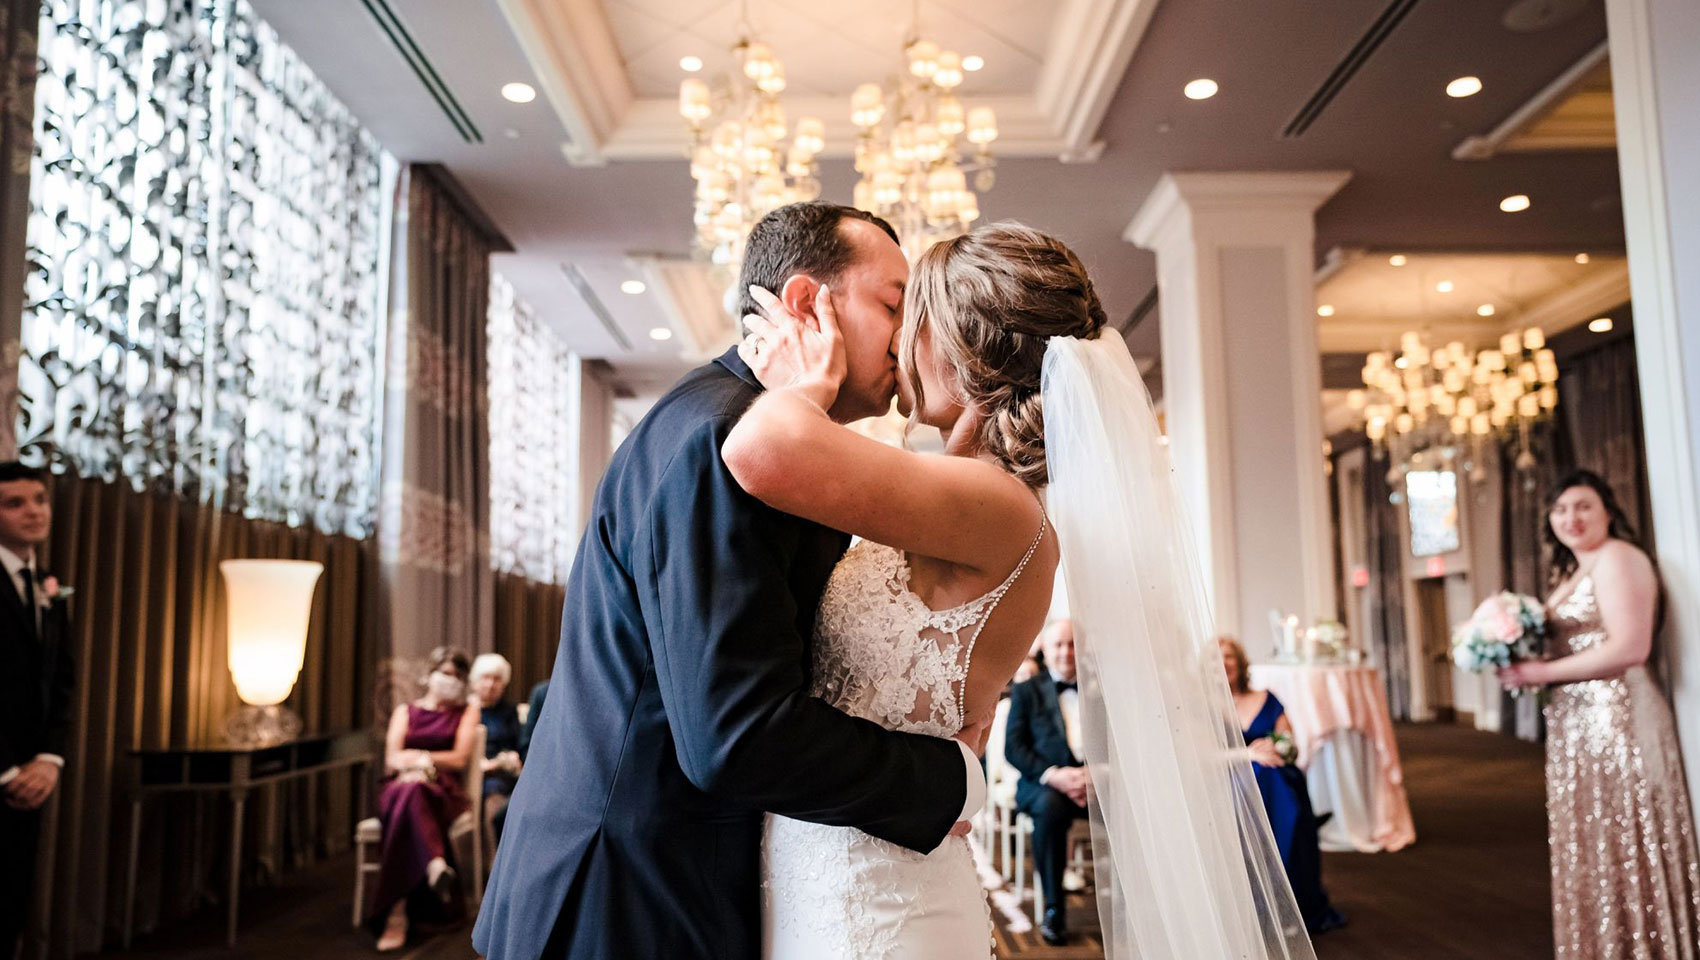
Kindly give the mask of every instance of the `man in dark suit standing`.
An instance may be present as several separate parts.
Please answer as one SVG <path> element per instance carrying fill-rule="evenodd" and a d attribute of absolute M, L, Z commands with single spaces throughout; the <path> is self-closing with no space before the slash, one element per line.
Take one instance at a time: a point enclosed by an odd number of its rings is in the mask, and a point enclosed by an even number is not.
<path fill-rule="evenodd" d="M 733 350 L 683 378 L 636 427 L 616 454 L 600 484 L 568 585 L 561 639 L 544 710 L 540 712 L 472 941 L 489 960 L 759 957 L 762 812 L 859 829 L 902 847 L 929 852 L 984 802 L 984 780 L 976 757 L 959 743 L 892 731 L 838 711 L 809 695 L 810 642 L 816 609 L 830 573 L 849 543 L 845 535 L 766 507 L 740 489 L 720 458 L 724 438 L 762 387 Z M 777 292 L 792 312 L 810 318 L 819 286 L 828 285 L 845 340 L 848 378 L 830 414 L 844 422 L 886 412 L 895 388 L 895 349 L 908 267 L 889 225 L 858 210 L 819 202 L 788 205 L 764 217 L 750 234 L 738 290 L 758 285 Z M 747 293 L 740 314 L 757 312 Z"/>
<path fill-rule="evenodd" d="M 1066 867 L 1068 834 L 1074 821 L 1087 817 L 1086 800 L 1091 777 L 1081 758 L 1078 697 L 1072 623 L 1064 618 L 1049 623 L 1041 639 L 1046 670 L 1013 688 L 1005 735 L 1005 758 L 1022 775 L 1017 785 L 1017 807 L 1033 820 L 1034 861 L 1046 907 L 1041 924 L 1041 936 L 1050 945 L 1063 945 L 1067 939 L 1063 876 Z"/>
<path fill-rule="evenodd" d="M 0 701 L 0 829 L 0 960 L 11 960 L 24 929 L 33 885 L 42 808 L 57 788 L 69 740 L 73 670 L 70 656 L 66 606 L 57 580 L 39 567 L 38 550 L 50 533 L 51 513 L 46 474 L 11 460 L 0 464 L 0 563 L 4 568 L 0 584 Z"/>

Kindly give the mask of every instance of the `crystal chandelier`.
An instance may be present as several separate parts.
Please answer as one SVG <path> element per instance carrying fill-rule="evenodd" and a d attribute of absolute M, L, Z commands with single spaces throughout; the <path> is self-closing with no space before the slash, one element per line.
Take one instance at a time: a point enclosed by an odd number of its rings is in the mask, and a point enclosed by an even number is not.
<path fill-rule="evenodd" d="M 980 215 L 976 191 L 988 191 L 995 181 L 990 147 L 998 135 L 996 116 L 991 107 L 966 108 L 954 91 L 965 79 L 960 55 L 918 35 L 919 4 L 916 0 L 914 19 L 904 50 L 906 72 L 889 80 L 885 88 L 872 82 L 860 85 L 851 97 L 851 118 L 858 131 L 854 167 L 861 176 L 852 193 L 854 206 L 884 217 L 893 224 L 911 261 L 933 243 L 965 232 Z M 974 189 L 968 188 L 968 173 L 975 173 Z"/>
<path fill-rule="evenodd" d="M 1417 331 L 1403 334 L 1399 353 L 1377 352 L 1369 354 L 1361 373 L 1364 388 L 1348 394 L 1349 405 L 1362 414 L 1365 432 L 1378 451 L 1392 448 L 1398 462 L 1432 445 L 1447 447 L 1469 441 L 1479 456 L 1482 443 L 1490 437 L 1508 439 L 1515 434 L 1521 447 L 1517 465 L 1522 470 L 1535 465 L 1529 441 L 1534 424 L 1551 414 L 1558 402 L 1558 367 L 1539 327 L 1505 333 L 1498 348 L 1471 352 L 1458 340 L 1432 350 Z"/>
<path fill-rule="evenodd" d="M 737 272 L 749 231 L 763 215 L 786 204 L 819 197 L 818 158 L 825 145 L 824 123 L 818 118 L 801 117 L 791 132 L 779 95 L 786 87 L 784 66 L 768 45 L 753 36 L 745 10 L 741 10 L 738 41 L 732 48 L 734 73 L 716 79 L 714 86 L 693 77 L 681 83 L 679 108 L 691 135 L 691 174 L 696 184 L 694 220 L 697 244 L 715 264 Z"/>

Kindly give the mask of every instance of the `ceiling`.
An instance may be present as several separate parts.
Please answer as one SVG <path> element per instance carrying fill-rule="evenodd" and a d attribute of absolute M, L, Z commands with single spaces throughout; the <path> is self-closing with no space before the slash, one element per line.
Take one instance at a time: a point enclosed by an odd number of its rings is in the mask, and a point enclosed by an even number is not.
<path fill-rule="evenodd" d="M 922 28 L 988 60 L 963 88 L 963 96 L 1035 103 L 1030 132 L 1000 152 L 996 186 L 980 199 L 987 219 L 1019 219 L 1064 238 L 1087 261 L 1111 317 L 1130 318 L 1154 289 L 1154 257 L 1120 239 L 1129 221 L 1165 170 L 1350 169 L 1352 181 L 1317 215 L 1318 262 L 1331 249 L 1421 253 L 1614 254 L 1623 244 L 1615 155 L 1610 150 L 1500 151 L 1484 161 L 1451 159 L 1461 140 L 1493 132 L 1602 44 L 1606 25 L 1600 0 L 1261 0 L 1254 5 L 1186 0 L 922 0 Z M 652 263 L 690 255 L 692 188 L 678 126 L 679 152 L 623 160 L 621 131 L 655 119 L 650 108 L 673 95 L 685 46 L 713 67 L 724 60 L 735 4 L 701 0 L 367 0 L 393 11 L 482 135 L 480 143 L 463 139 L 365 8 L 347 0 L 253 0 L 254 5 L 400 160 L 443 162 L 516 247 L 495 266 L 583 354 L 609 360 L 627 389 L 640 394 L 666 384 L 684 365 L 677 340 L 657 344 L 647 333 L 672 321 L 654 290 L 632 297 L 618 289 Z M 806 0 L 750 0 L 753 18 L 785 62 L 798 96 L 840 97 L 852 81 L 881 79 L 895 70 L 909 2 L 865 0 L 851 6 Z M 1398 10 L 1402 15 L 1299 137 L 1281 133 L 1361 41 Z M 539 48 L 599 29 L 622 62 L 584 65 Z M 1073 84 L 1074 98 L 1045 100 L 1047 70 L 1060 76 L 1061 64 L 1097 64 L 1102 77 Z M 822 177 L 826 197 L 848 200 L 855 174 L 829 150 Z M 1542 29 L 1520 32 L 1504 25 L 1532 2 L 1570 15 Z M 1136 354 L 1155 356 L 1159 326 L 1153 312 L 1129 334 Z M 1482 77 L 1484 92 L 1458 101 L 1442 92 L 1448 80 L 1467 73 Z M 1216 98 L 1191 102 L 1180 93 L 1187 80 L 1208 76 L 1221 84 Z M 498 88 L 519 79 L 544 93 L 523 106 L 502 100 Z M 1483 289 L 1528 299 L 1519 280 L 1481 279 Z M 1497 201 L 1517 192 L 1532 198 L 1529 211 L 1502 214 Z M 554 30 L 513 30 L 521 14 L 552 19 Z M 628 100 L 597 100 L 623 72 Z M 607 107 L 592 123 L 562 103 Z M 567 278 L 567 267 L 580 271 L 589 299 Z"/>

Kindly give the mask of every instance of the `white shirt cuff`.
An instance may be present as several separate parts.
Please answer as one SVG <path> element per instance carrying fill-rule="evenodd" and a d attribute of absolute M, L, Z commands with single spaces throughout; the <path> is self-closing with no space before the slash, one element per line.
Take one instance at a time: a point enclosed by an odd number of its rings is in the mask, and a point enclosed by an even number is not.
<path fill-rule="evenodd" d="M 65 767 L 65 762 L 64 758 L 58 755 L 46 753 L 42 753 L 37 755 L 34 759 L 50 763 L 61 768 Z"/>
<path fill-rule="evenodd" d="M 1040 783 L 1044 785 L 1049 785 L 1049 782 L 1054 773 L 1061 768 L 1057 766 L 1053 766 L 1048 768 L 1041 774 Z"/>
<path fill-rule="evenodd" d="M 13 780 L 21 773 L 21 768 L 14 766 L 0 772 L 0 786 L 4 786 Z"/>
<path fill-rule="evenodd" d="M 978 757 L 964 742 L 957 741 L 966 765 L 966 798 L 962 812 L 957 820 L 968 821 L 985 806 L 987 791 L 985 776 Z"/>

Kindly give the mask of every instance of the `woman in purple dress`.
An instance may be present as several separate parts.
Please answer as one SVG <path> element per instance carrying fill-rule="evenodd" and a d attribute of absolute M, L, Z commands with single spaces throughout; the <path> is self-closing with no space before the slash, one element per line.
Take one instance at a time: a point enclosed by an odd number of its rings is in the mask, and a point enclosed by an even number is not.
<path fill-rule="evenodd" d="M 398 706 L 388 724 L 385 754 L 386 780 L 378 797 L 383 831 L 380 869 L 367 914 L 370 927 L 381 932 L 376 945 L 380 951 L 398 950 L 407 940 L 410 906 L 428 909 L 436 902 L 454 912 L 459 905 L 449 827 L 469 805 L 460 780 L 469 761 L 481 711 L 467 702 L 468 657 L 459 651 L 444 647 L 432 651 L 425 695 L 413 703 Z"/>

